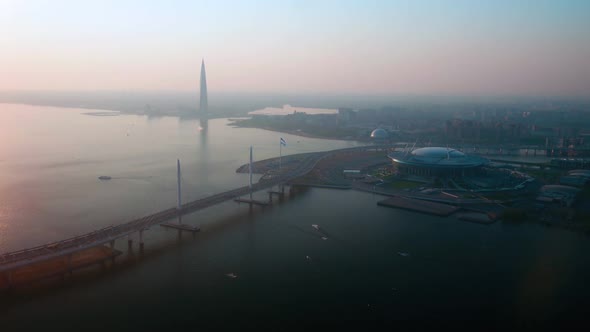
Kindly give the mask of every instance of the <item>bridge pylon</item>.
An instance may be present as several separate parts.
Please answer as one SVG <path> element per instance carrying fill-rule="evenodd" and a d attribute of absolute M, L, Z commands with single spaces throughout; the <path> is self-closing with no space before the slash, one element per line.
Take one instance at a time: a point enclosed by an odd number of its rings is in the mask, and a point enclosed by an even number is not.
<path fill-rule="evenodd" d="M 198 226 L 193 226 L 182 224 L 182 213 L 181 178 L 181 172 L 180 161 L 181 160 L 177 159 L 177 208 L 176 206 L 177 214 L 177 223 L 169 222 L 164 222 L 159 225 L 163 227 L 173 228 L 178 230 L 178 240 L 180 240 L 182 236 L 182 231 L 188 231 L 193 233 L 201 231 Z"/>

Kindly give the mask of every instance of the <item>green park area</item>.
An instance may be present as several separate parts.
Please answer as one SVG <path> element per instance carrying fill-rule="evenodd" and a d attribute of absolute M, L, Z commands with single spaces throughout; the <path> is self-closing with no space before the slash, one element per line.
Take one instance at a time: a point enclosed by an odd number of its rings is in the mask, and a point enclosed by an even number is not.
<path fill-rule="evenodd" d="M 410 181 L 402 180 L 393 180 L 389 182 L 385 182 L 384 184 L 380 185 L 381 188 L 386 189 L 395 189 L 399 190 L 408 189 L 412 189 L 420 187 L 425 185 L 423 183 Z"/>

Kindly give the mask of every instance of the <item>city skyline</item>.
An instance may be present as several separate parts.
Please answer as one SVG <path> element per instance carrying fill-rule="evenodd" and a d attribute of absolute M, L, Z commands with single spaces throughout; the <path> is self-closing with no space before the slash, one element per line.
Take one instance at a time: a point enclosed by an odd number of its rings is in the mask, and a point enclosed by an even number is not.
<path fill-rule="evenodd" d="M 193 73 L 200 59 L 207 57 L 209 68 L 216 74 L 209 78 L 218 92 L 327 93 L 447 95 L 527 95 L 586 96 L 590 87 L 590 3 L 585 1 L 456 1 L 450 2 L 428 1 L 324 1 L 319 3 L 307 1 L 273 3 L 268 1 L 220 2 L 201 1 L 191 2 L 128 1 L 124 3 L 89 1 L 8 1 L 0 2 L 0 28 L 11 33 L 0 36 L 4 51 L 0 55 L 0 90 L 154 90 L 195 91 L 200 83 Z"/>
<path fill-rule="evenodd" d="M 403 324 L 471 322 L 488 327 L 584 325 L 590 296 L 590 79 L 590 0 L 122 0 L 0 0 L 0 221 L 0 325 L 6 330 L 108 329 L 130 331 L 216 329 L 280 328 L 360 324 L 391 329 Z"/>

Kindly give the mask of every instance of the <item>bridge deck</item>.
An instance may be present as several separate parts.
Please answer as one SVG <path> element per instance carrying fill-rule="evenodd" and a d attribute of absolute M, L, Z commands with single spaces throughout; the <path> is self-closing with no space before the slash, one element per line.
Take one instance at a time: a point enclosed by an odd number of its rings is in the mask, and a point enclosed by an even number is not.
<path fill-rule="evenodd" d="M 62 276 L 66 273 L 84 268 L 113 258 L 121 254 L 121 252 L 105 246 L 98 246 L 86 250 L 80 251 L 72 255 L 71 260 L 64 256 L 51 259 L 35 264 L 30 264 L 13 271 L 10 277 L 10 281 L 5 278 L 0 278 L 0 289 L 4 289 L 10 286 L 16 286 L 25 285 L 40 279 Z"/>
<path fill-rule="evenodd" d="M 220 203 L 234 199 L 247 194 L 251 191 L 257 191 L 269 188 L 279 184 L 287 182 L 310 172 L 320 160 L 334 153 L 345 151 L 356 151 L 377 148 L 374 146 L 367 146 L 335 150 L 324 152 L 308 153 L 305 159 L 284 174 L 276 176 L 271 179 L 253 184 L 251 190 L 248 185 L 183 204 L 180 210 L 174 207 L 122 224 L 109 226 L 89 233 L 59 241 L 35 247 L 6 253 L 0 255 L 0 272 L 11 271 L 32 264 L 64 256 L 106 244 L 119 238 L 144 230 L 178 216 L 190 213 L 213 206 Z"/>

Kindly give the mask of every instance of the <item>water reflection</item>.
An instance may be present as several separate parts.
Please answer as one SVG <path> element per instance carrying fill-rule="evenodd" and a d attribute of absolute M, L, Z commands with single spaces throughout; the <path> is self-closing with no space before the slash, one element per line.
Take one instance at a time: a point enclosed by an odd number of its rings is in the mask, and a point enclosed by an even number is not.
<path fill-rule="evenodd" d="M 201 148 L 205 148 L 207 144 L 208 120 L 205 116 L 205 118 L 201 118 L 199 121 L 199 127 L 198 129 L 200 133 Z"/>
<path fill-rule="evenodd" d="M 176 205 L 176 181 L 175 160 L 181 158 L 183 194 L 188 201 L 238 187 L 247 184 L 247 177 L 234 171 L 248 160 L 248 146 L 256 146 L 256 156 L 260 160 L 277 156 L 279 152 L 277 144 L 279 133 L 255 129 L 236 130 L 228 125 L 227 119 L 180 119 L 172 117 L 150 117 L 142 115 L 88 116 L 88 109 L 76 110 L 35 106 L 2 104 L 0 114 L 1 133 L 3 140 L 0 144 L 0 174 L 7 175 L 0 177 L 0 224 L 5 228 L 0 235 L 0 253 L 57 240 L 142 216 Z M 287 134 L 279 134 L 290 143 L 302 140 L 301 144 L 290 144 L 285 154 L 291 154 L 326 150 L 348 146 L 349 142 L 303 138 Z M 101 175 L 113 176 L 113 181 L 102 182 L 97 179 Z"/>
<path fill-rule="evenodd" d="M 199 119 L 199 138 L 200 142 L 197 154 L 197 172 L 196 177 L 201 185 L 205 184 L 209 185 L 209 165 L 210 159 L 208 145 L 208 136 L 209 132 L 208 117 L 203 117 Z"/>

